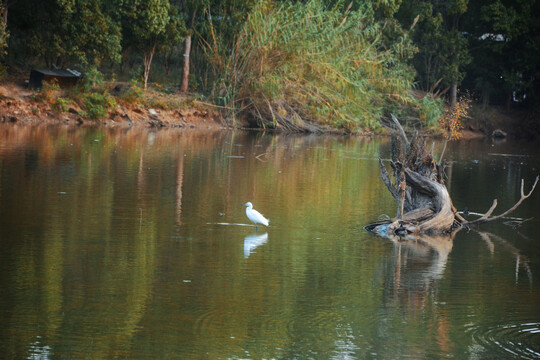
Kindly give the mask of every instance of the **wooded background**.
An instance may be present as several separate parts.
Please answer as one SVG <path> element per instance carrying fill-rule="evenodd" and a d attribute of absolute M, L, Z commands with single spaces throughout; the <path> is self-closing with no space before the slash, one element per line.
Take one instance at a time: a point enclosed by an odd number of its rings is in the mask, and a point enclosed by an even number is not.
<path fill-rule="evenodd" d="M 293 125 L 295 117 L 339 127 L 376 127 L 380 117 L 389 112 L 406 117 L 413 107 L 415 116 L 428 125 L 434 125 L 441 112 L 440 98 L 452 105 L 459 99 L 458 89 L 467 90 L 475 100 L 484 105 L 535 107 L 540 93 L 540 64 L 537 60 L 540 50 L 539 0 L 359 0 L 347 1 L 325 0 L 296 1 L 276 0 L 43 0 L 37 1 L 3 0 L 0 9 L 0 50 L 2 74 L 28 71 L 31 67 L 70 68 L 85 72 L 95 68 L 112 78 L 122 80 L 136 79 L 146 86 L 149 82 L 176 83 L 179 89 L 194 91 L 211 97 L 218 104 L 231 109 L 235 116 L 245 112 L 247 116 L 279 122 L 283 118 Z M 425 92 L 430 96 L 420 100 L 409 95 L 410 89 Z"/>

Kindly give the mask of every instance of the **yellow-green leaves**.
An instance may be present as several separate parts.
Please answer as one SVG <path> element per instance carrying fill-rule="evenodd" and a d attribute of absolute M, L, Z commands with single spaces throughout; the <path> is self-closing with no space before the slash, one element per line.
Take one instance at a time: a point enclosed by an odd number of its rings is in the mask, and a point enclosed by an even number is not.
<path fill-rule="evenodd" d="M 338 7 L 329 8 L 322 1 L 314 0 L 305 3 L 283 4 L 279 6 L 270 1 L 263 1 L 253 8 L 226 61 L 220 60 L 220 64 L 226 63 L 221 85 L 227 87 L 227 104 L 232 105 L 236 116 L 249 120 L 257 119 L 263 126 L 274 126 L 295 130 L 313 129 L 313 125 L 322 125 L 351 130 L 362 128 L 378 128 L 380 118 L 388 105 L 399 106 L 410 101 L 411 76 L 405 76 L 406 57 L 413 53 L 410 41 L 402 36 L 396 45 L 383 35 L 383 26 L 375 21 L 370 8 L 362 8 L 352 11 Z"/>

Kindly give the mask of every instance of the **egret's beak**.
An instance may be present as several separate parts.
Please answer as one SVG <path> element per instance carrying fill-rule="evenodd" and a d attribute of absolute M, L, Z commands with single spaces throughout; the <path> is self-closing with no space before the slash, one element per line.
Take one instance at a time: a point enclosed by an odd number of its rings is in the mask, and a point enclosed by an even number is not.
<path fill-rule="evenodd" d="M 243 204 L 240 206 L 249 206 L 247 204 Z"/>

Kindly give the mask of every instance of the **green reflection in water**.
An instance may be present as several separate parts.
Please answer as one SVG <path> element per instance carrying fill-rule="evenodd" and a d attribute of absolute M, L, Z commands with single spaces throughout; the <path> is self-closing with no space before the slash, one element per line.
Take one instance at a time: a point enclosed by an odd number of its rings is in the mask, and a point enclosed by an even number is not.
<path fill-rule="evenodd" d="M 194 132 L 0 126 L 0 289 L 4 295 L 0 300 L 0 351 L 6 358 L 143 359 L 314 358 L 388 359 L 403 358 L 505 358 L 512 355 L 538 357 L 539 299 L 539 254 L 534 220 L 519 230 L 526 238 L 519 237 L 514 230 L 500 224 L 488 227 L 489 234 L 459 233 L 455 240 L 425 238 L 418 242 L 396 244 L 368 235 L 361 227 L 383 214 L 395 215 L 395 205 L 380 180 L 377 158 L 389 156 L 389 140 L 306 136 L 301 137 L 233 132 L 204 133 Z M 502 207 L 515 201 L 520 177 L 531 178 L 538 161 L 529 156 L 527 165 L 488 154 L 490 146 L 480 142 L 451 147 L 447 157 L 455 161 L 449 169 L 449 186 L 458 208 L 486 209 L 496 195 Z M 245 215 L 241 203 L 250 201 L 271 220 L 270 227 L 255 234 Z M 523 215 L 540 210 L 537 193 L 520 210 Z M 470 179 L 489 179 L 486 192 Z M 495 148 L 501 152 L 518 151 L 505 145 Z"/>

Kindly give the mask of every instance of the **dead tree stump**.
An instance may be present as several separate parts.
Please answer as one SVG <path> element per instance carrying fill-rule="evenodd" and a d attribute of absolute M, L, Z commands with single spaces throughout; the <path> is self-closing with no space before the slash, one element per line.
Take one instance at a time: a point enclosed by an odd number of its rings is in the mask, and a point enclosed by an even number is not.
<path fill-rule="evenodd" d="M 436 162 L 433 156 L 433 147 L 428 151 L 425 138 L 419 137 L 416 131 L 410 141 L 396 118 L 392 114 L 392 159 L 390 163 L 394 182 L 383 161 L 379 159 L 382 180 L 396 201 L 397 205 L 397 216 L 393 219 L 372 223 L 365 227 L 369 231 L 385 237 L 404 236 L 412 234 L 450 234 L 461 228 L 480 224 L 501 218 L 516 209 L 525 199 L 531 195 L 538 181 L 538 176 L 527 196 L 523 190 L 523 180 L 521 186 L 521 196 L 519 201 L 511 208 L 502 214 L 490 217 L 497 204 L 496 200 L 486 214 L 476 220 L 469 222 L 459 215 L 452 203 L 451 198 L 445 185 L 444 162 Z"/>

